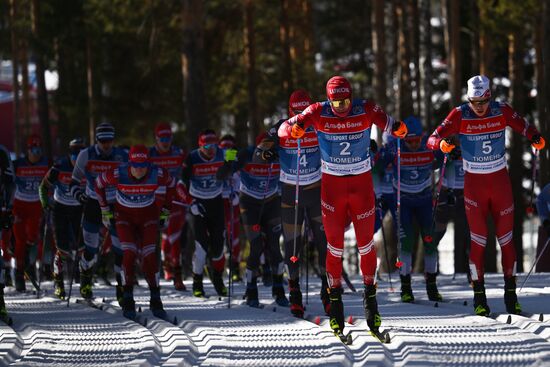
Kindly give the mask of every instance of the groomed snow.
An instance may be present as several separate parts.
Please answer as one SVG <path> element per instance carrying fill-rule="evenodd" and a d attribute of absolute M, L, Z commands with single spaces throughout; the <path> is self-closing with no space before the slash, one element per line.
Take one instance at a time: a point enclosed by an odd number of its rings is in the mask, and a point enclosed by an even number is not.
<path fill-rule="evenodd" d="M 418 303 L 405 305 L 399 301 L 399 286 L 397 273 L 392 276 L 394 291 L 390 290 L 387 275 L 383 274 L 384 279 L 379 282 L 378 299 L 384 327 L 390 330 L 392 341 L 384 346 L 368 334 L 363 317 L 361 292 L 354 293 L 346 288 L 344 299 L 347 324 L 346 331 L 351 331 L 354 338 L 353 346 L 345 346 L 331 334 L 319 300 L 320 281 L 314 277 L 310 278 L 308 316 L 321 316 L 320 327 L 311 322 L 291 317 L 288 309 L 276 306 L 271 298 L 271 289 L 260 285 L 260 298 L 265 308 L 253 309 L 243 305 L 244 284 L 235 283 L 232 306 L 229 310 L 226 298 L 219 300 L 209 282 L 205 283 L 209 299 L 196 299 L 188 292 L 177 292 L 167 283 L 163 283 L 163 301 L 171 319 L 177 318 L 177 325 L 153 318 L 148 309 L 148 293 L 143 284 L 135 290 L 137 304 L 143 308 L 142 317 L 148 320 L 146 327 L 122 317 L 114 298 L 114 288 L 97 285 L 94 291 L 99 299 L 106 298 L 107 307 L 102 311 L 71 302 L 70 307 L 54 298 L 51 281 L 43 284 L 48 293 L 38 300 L 32 293 L 16 294 L 11 287 L 6 289 L 7 308 L 14 320 L 12 327 L 0 324 L 0 365 L 32 366 L 45 365 L 68 366 L 145 366 L 149 365 L 218 366 L 311 366 L 315 365 L 426 366 L 550 366 L 550 274 L 534 274 L 520 294 L 521 303 L 528 316 L 512 316 L 508 325 L 508 315 L 502 314 L 495 319 L 473 316 L 472 293 L 464 274 L 439 276 L 440 291 L 448 302 L 440 302 L 436 308 L 426 297 L 422 275 L 413 276 L 413 287 Z M 502 275 L 490 273 L 486 279 L 490 308 L 496 314 L 504 312 Z M 360 291 L 360 279 L 356 277 L 351 280 Z M 524 275 L 519 275 L 517 283 L 522 284 Z M 191 288 L 191 281 L 186 281 L 187 288 Z M 542 312 L 543 321 L 538 321 Z"/>

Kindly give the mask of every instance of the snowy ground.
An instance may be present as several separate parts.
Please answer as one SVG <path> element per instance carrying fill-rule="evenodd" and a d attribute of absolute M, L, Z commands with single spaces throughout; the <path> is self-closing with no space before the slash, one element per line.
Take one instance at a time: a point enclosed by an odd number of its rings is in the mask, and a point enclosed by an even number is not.
<path fill-rule="evenodd" d="M 65 303 L 52 298 L 51 282 L 43 284 L 48 293 L 40 300 L 30 293 L 21 295 L 8 288 L 6 297 L 7 305 L 14 322 L 12 326 L 0 325 L 0 365 L 30 366 L 35 365 L 94 366 L 107 365 L 194 365 L 211 366 L 234 365 L 244 366 L 253 365 L 290 366 L 317 365 L 424 366 L 550 366 L 550 274 L 534 274 L 520 294 L 520 300 L 526 312 L 532 313 L 531 317 L 512 316 L 510 325 L 506 323 L 508 316 L 503 314 L 495 319 L 472 316 L 471 291 L 462 273 L 454 279 L 450 275 L 440 276 L 440 291 L 449 302 L 441 303 L 436 307 L 426 299 L 422 277 L 415 275 L 413 285 L 418 304 L 403 304 L 399 302 L 399 293 L 390 291 L 387 279 L 379 282 L 378 297 L 384 327 L 391 331 L 392 343 L 383 345 L 367 333 L 362 318 L 362 294 L 347 290 L 344 296 L 346 319 L 354 324 L 346 324 L 354 339 L 353 345 L 345 346 L 333 336 L 322 313 L 318 294 L 321 282 L 311 278 L 307 315 L 321 316 L 321 325 L 291 317 L 287 309 L 274 306 L 269 289 L 260 285 L 260 296 L 265 309 L 254 309 L 241 305 L 245 285 L 235 284 L 232 308 L 228 309 L 227 300 L 216 297 L 212 287 L 207 283 L 207 293 L 214 296 L 208 299 L 196 299 L 187 292 L 179 293 L 166 283 L 162 291 L 165 307 L 172 318 L 177 318 L 177 326 L 152 317 L 148 310 L 148 294 L 144 287 L 136 288 L 136 302 L 143 307 L 143 315 L 148 318 L 147 327 L 123 318 L 119 310 L 111 306 L 102 311 L 72 302 L 68 309 Z M 495 274 L 487 277 L 489 304 L 494 313 L 504 312 L 502 277 Z M 110 304 L 114 296 L 114 288 L 97 285 L 95 294 Z M 360 278 L 352 278 L 353 283 L 360 290 Z M 394 274 L 394 288 L 399 288 Z M 538 321 L 542 312 L 545 321 Z M 520 285 L 524 276 L 518 276 Z"/>

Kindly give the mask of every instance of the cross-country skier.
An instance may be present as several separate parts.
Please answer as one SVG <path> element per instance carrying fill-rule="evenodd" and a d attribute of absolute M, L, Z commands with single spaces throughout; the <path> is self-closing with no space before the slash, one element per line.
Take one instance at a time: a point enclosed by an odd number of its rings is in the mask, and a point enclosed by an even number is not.
<path fill-rule="evenodd" d="M 123 164 L 98 176 L 95 183 L 95 191 L 101 208 L 103 224 L 108 227 L 115 223 L 123 250 L 123 276 L 122 281 L 124 288 L 122 307 L 124 316 L 130 318 L 135 318 L 136 313 L 133 292 L 135 277 L 135 267 L 137 254 L 141 254 L 141 263 L 144 275 L 150 290 L 150 309 L 155 316 L 163 318 L 166 314 L 160 297 L 160 289 L 158 281 L 159 271 L 156 250 L 159 233 L 159 221 L 166 222 L 169 215 L 175 188 L 175 181 L 167 171 L 151 163 L 149 158 L 148 149 L 143 145 L 135 145 L 130 148 L 128 164 Z M 107 187 L 114 187 L 116 191 L 116 202 L 112 207 L 107 198 Z"/>
<path fill-rule="evenodd" d="M 182 280 L 181 251 L 180 241 L 185 223 L 186 210 L 182 203 L 175 201 L 172 205 L 167 229 L 163 230 L 161 247 L 163 262 L 165 279 L 173 281 L 175 289 L 181 291 L 187 290 Z M 182 168 L 185 155 L 181 148 L 177 147 L 173 144 L 173 137 L 172 130 L 169 124 L 161 122 L 156 125 L 155 130 L 155 135 L 156 145 L 150 148 L 149 152 L 152 163 L 167 170 L 172 177 L 177 181 L 181 176 Z"/>
<path fill-rule="evenodd" d="M 52 210 L 56 251 L 54 261 L 54 283 L 55 295 L 61 299 L 65 299 L 65 294 L 63 270 L 64 265 L 71 256 L 72 249 L 78 249 L 81 243 L 75 243 L 78 239 L 78 235 L 81 226 L 82 212 L 82 204 L 70 194 L 70 185 L 75 162 L 79 153 L 84 147 L 84 143 L 81 138 L 77 138 L 70 141 L 69 146 L 69 154 L 56 162 L 50 169 L 44 177 L 39 187 L 40 199 L 42 206 L 44 210 Z M 49 189 L 53 188 L 53 208 L 49 201 Z M 71 249 L 71 242 L 74 247 Z"/>
<path fill-rule="evenodd" d="M 189 207 L 193 220 L 193 227 L 195 238 L 195 249 L 193 259 L 193 295 L 197 297 L 204 297 L 203 278 L 204 267 L 208 256 L 210 260 L 212 282 L 217 293 L 221 296 L 227 296 L 227 289 L 223 281 L 223 273 L 225 264 L 224 241 L 224 211 L 222 195 L 223 187 L 223 180 L 216 178 L 217 170 L 224 164 L 224 151 L 218 148 L 218 138 L 214 130 L 206 129 L 199 133 L 198 142 L 199 148 L 190 152 L 185 161 L 182 176 L 183 182 L 193 200 Z"/>
<path fill-rule="evenodd" d="M 274 143 L 268 138 L 266 133 L 262 133 L 256 139 L 256 145 L 247 147 L 239 152 L 233 169 L 240 172 L 241 181 L 240 190 L 240 200 L 241 214 L 246 235 L 250 243 L 250 251 L 246 267 L 246 303 L 252 307 L 259 307 L 257 280 L 262 252 L 264 252 L 266 263 L 269 263 L 273 275 L 272 294 L 277 304 L 285 307 L 289 305 L 283 285 L 283 278 L 284 264 L 279 243 L 281 232 L 281 198 L 279 192 L 279 175 L 280 167 L 277 160 L 266 161 L 262 156 L 267 147 Z"/>
<path fill-rule="evenodd" d="M 50 163 L 42 151 L 42 143 L 41 138 L 37 135 L 31 135 L 27 140 L 26 148 L 27 146 L 26 156 L 18 159 L 14 161 L 14 166 L 16 181 L 16 190 L 13 205 L 14 222 L 13 227 L 13 234 L 15 238 L 15 257 L 16 261 L 15 284 L 17 291 L 22 292 L 26 291 L 25 280 L 25 272 L 28 271 L 28 275 L 36 278 L 36 272 L 35 265 L 37 250 L 37 244 L 42 213 L 38 189 L 41 181 L 48 170 Z"/>
<path fill-rule="evenodd" d="M 527 137 L 535 149 L 543 149 L 546 142 L 536 128 L 524 119 L 507 104 L 491 100 L 490 80 L 485 76 L 478 75 L 469 79 L 467 91 L 468 102 L 453 109 L 442 123 L 429 138 L 428 147 L 435 150 L 440 149 L 444 153 L 451 153 L 456 146 L 445 139 L 455 134 L 459 135 L 465 173 L 464 182 L 464 199 L 471 237 L 470 260 L 470 271 L 474 293 L 474 308 L 477 315 L 488 316 L 490 312 L 485 293 L 484 278 L 484 252 L 487 239 L 487 228 L 486 221 L 488 214 L 492 215 L 502 254 L 502 263 L 505 285 L 504 299 L 507 312 L 516 314 L 522 311 L 516 295 L 516 256 L 513 240 L 513 229 L 514 207 L 510 180 L 506 166 L 505 145 L 505 130 L 508 125 L 516 132 Z"/>
<path fill-rule="evenodd" d="M 444 177 L 440 178 L 442 182 L 437 204 L 434 223 L 433 238 L 434 245 L 436 248 L 446 232 L 448 222 L 452 219 L 455 227 L 454 256 L 454 269 L 455 273 L 469 273 L 468 268 L 468 257 L 470 245 L 470 236 L 464 204 L 464 172 L 462 158 L 458 138 L 456 142 L 457 147 L 448 156 L 447 163 L 445 168 Z M 466 232 L 457 233 L 459 228 L 463 228 Z"/>
<path fill-rule="evenodd" d="M 368 326 L 373 331 L 378 331 L 381 324 L 376 298 L 375 273 L 377 262 L 373 238 L 375 201 L 371 175 L 370 142 L 370 129 L 374 123 L 385 131 L 390 132 L 399 137 L 405 137 L 407 130 L 405 124 L 394 120 L 385 113 L 381 107 L 368 100 L 352 99 L 351 85 L 344 77 L 336 76 L 328 81 L 326 87 L 328 101 L 312 104 L 301 114 L 295 116 L 280 126 L 279 133 L 280 138 L 304 138 L 307 129 L 311 124 L 316 129 L 321 153 L 322 180 L 321 185 L 321 199 L 323 223 L 327 239 L 327 254 L 326 267 L 329 287 L 331 327 L 336 334 L 342 333 L 344 326 L 344 311 L 341 295 L 342 259 L 346 221 L 349 215 L 354 224 L 364 285 L 364 307 Z"/>
<path fill-rule="evenodd" d="M 80 295 L 87 300 L 93 297 L 92 286 L 93 269 L 97 261 L 99 246 L 99 233 L 102 222 L 100 206 L 94 188 L 95 179 L 103 172 L 111 171 L 122 163 L 127 161 L 128 155 L 126 151 L 119 147 L 114 147 L 115 129 L 110 123 L 100 123 L 95 130 L 95 144 L 81 151 L 78 155 L 72 175 L 72 180 L 70 185 L 71 195 L 83 205 L 83 222 L 82 229 L 85 248 L 79 262 L 80 274 Z M 109 226 L 115 259 L 114 269 L 117 282 L 116 293 L 117 300 L 120 302 L 122 298 L 122 280 L 121 276 L 122 256 L 122 249 L 114 226 Z M 115 191 L 110 188 L 107 192 L 107 201 L 114 202 Z M 80 186 L 83 179 L 87 180 L 85 190 Z"/>
<path fill-rule="evenodd" d="M 269 161 L 279 158 L 280 167 L 281 197 L 281 217 L 285 247 L 285 260 L 289 273 L 289 289 L 290 311 L 294 316 L 303 317 L 304 311 L 299 277 L 304 241 L 302 234 L 303 223 L 307 220 L 308 229 L 312 231 L 314 244 L 318 250 L 319 271 L 322 275 L 321 299 L 326 313 L 328 314 L 330 303 L 328 295 L 328 285 L 326 277 L 326 237 L 322 223 L 320 199 L 321 195 L 321 166 L 320 151 L 316 133 L 314 127 L 310 125 L 300 143 L 300 161 L 297 163 L 297 139 L 290 137 L 278 139 L 277 130 L 285 120 L 280 120 L 274 127 L 269 130 L 269 137 L 275 143 L 273 147 L 269 147 L 263 154 Z M 305 90 L 299 88 L 290 95 L 288 105 L 289 118 L 301 113 L 313 102 Z M 297 223 L 294 227 L 296 184 L 299 176 L 299 183 Z M 295 254 L 297 261 L 290 260 Z M 294 243 L 296 247 L 294 252 Z"/>
<path fill-rule="evenodd" d="M 422 237 L 424 248 L 424 265 L 427 295 L 430 300 L 441 301 L 443 297 L 439 294 L 436 283 L 438 254 L 436 245 L 431 241 L 432 201 L 432 175 L 435 157 L 433 151 L 426 148 L 427 136 L 423 134 L 422 124 L 418 118 L 411 116 L 404 119 L 408 132 L 401 149 L 400 158 L 401 172 L 400 176 L 401 182 L 397 182 L 397 146 L 393 142 L 381 155 L 379 159 L 383 161 L 383 165 L 393 164 L 394 189 L 400 185 L 401 198 L 400 223 L 401 227 L 398 231 L 401 239 L 401 247 L 399 251 L 399 257 L 402 263 L 400 270 L 401 286 L 401 301 L 410 302 L 414 301 L 414 297 L 411 284 L 412 260 L 412 254 L 416 240 L 414 222 L 418 224 Z"/>
<path fill-rule="evenodd" d="M 222 196 L 224 200 L 224 206 L 225 228 L 227 243 L 230 241 L 229 236 L 231 232 L 232 242 L 228 247 L 228 251 L 232 251 L 231 258 L 232 263 L 230 263 L 233 281 L 242 281 L 240 273 L 240 252 L 241 248 L 240 243 L 240 211 L 238 195 L 240 184 L 240 176 L 238 173 L 234 173 L 233 175 L 224 181 Z M 226 134 L 220 139 L 219 148 L 223 150 L 236 149 L 236 140 L 232 135 Z M 233 219 L 233 223 L 231 223 L 231 216 Z M 232 217 L 231 215 L 231 211 L 233 211 Z"/>
<path fill-rule="evenodd" d="M 550 272 L 550 248 L 546 248 L 545 252 L 541 256 L 541 253 L 550 237 L 550 183 L 544 186 L 537 198 L 536 205 L 541 224 L 541 228 L 539 231 L 539 237 L 536 255 L 541 257 L 536 267 L 537 272 Z"/>
<path fill-rule="evenodd" d="M 11 227 L 13 223 L 12 211 L 15 188 L 15 183 L 14 168 L 8 151 L 4 146 L 0 145 L 0 235 Z M 0 284 L 0 318 L 6 319 L 8 316 L 4 300 L 5 273 L 3 270 L 3 256 L 0 256 Z"/>

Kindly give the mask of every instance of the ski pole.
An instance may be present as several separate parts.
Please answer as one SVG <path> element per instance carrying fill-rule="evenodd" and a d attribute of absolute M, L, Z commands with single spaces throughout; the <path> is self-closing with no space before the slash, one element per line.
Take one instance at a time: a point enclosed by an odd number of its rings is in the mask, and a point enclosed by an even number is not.
<path fill-rule="evenodd" d="M 531 186 L 530 201 L 528 206 L 526 209 L 527 214 L 532 215 L 534 211 L 533 204 L 534 199 L 535 183 L 536 177 L 537 161 L 539 150 L 535 149 L 533 154 L 532 165 Z"/>
<path fill-rule="evenodd" d="M 306 305 L 310 304 L 309 303 L 308 301 L 309 285 L 309 262 L 310 258 L 309 253 L 308 229 L 307 224 L 307 218 L 305 218 L 304 223 L 303 237 L 304 247 L 306 262 Z"/>
<path fill-rule="evenodd" d="M 533 264 L 530 269 L 527 276 L 523 282 L 522 286 L 521 286 L 519 291 L 520 293 L 522 289 L 525 284 L 529 278 L 533 270 L 541 258 L 545 251 L 547 247 L 550 242 L 550 238 L 548 238 L 543 248 Z"/>
<path fill-rule="evenodd" d="M 383 243 L 385 255 L 388 271 L 389 280 L 390 286 L 390 291 L 393 292 L 394 290 L 392 283 L 391 274 L 391 269 L 388 254 L 388 250 L 387 245 L 386 238 L 383 226 L 383 213 L 381 208 L 378 208 L 380 215 L 379 213 L 381 224 L 380 228 L 382 233 Z"/>
<path fill-rule="evenodd" d="M 293 256 L 289 259 L 294 263 L 298 262 L 298 258 L 296 255 L 297 230 L 298 213 L 299 199 L 299 187 L 300 159 L 301 151 L 300 140 L 302 139 L 297 139 L 297 149 L 296 180 L 295 189 L 294 222 L 294 231 L 293 252 Z M 307 256 L 306 257 L 306 261 L 308 261 Z M 305 231 L 304 234 L 305 236 Z"/>
<path fill-rule="evenodd" d="M 261 228 L 260 224 L 258 224 L 261 222 L 264 209 L 265 205 L 265 201 L 269 187 L 269 185 L 271 177 L 273 165 L 273 163 L 271 163 L 268 169 L 268 174 L 266 183 L 266 187 L 265 187 L 262 201 L 259 213 L 258 220 L 259 223 L 253 225 L 251 229 L 255 232 L 260 232 Z"/>
<path fill-rule="evenodd" d="M 73 262 L 71 272 L 71 276 L 69 284 L 69 291 L 67 297 L 67 307 L 69 307 L 69 304 L 72 292 L 73 284 L 75 276 L 75 274 L 78 268 L 80 258 L 79 249 L 80 243 L 83 237 L 83 224 L 84 212 L 81 217 L 80 231 L 79 232 L 77 238 L 76 244 L 76 248 L 73 252 Z"/>
<path fill-rule="evenodd" d="M 230 189 L 229 204 L 230 217 L 229 230 L 229 234 L 228 238 L 229 242 L 229 269 L 228 292 L 228 310 L 231 306 L 231 298 L 233 282 L 232 281 L 232 263 L 233 229 L 233 222 L 234 218 L 233 207 L 232 199 L 234 194 L 232 182 L 232 177 L 229 177 L 228 184 Z"/>
<path fill-rule="evenodd" d="M 448 160 L 448 154 L 445 154 L 440 173 L 439 181 L 437 185 L 436 194 L 434 200 L 432 212 L 432 218 L 430 228 L 430 233 L 425 237 L 426 242 L 432 242 L 433 238 L 432 234 L 434 230 L 435 225 L 436 211 L 438 207 L 441 190 L 447 162 Z"/>
<path fill-rule="evenodd" d="M 397 228 L 398 253 L 396 264 L 396 267 L 401 268 L 403 264 L 399 257 L 401 250 L 401 245 L 400 230 L 401 220 L 400 216 L 401 212 L 400 196 L 401 194 L 401 169 L 400 165 L 401 161 L 401 146 L 400 141 L 402 140 L 398 138 L 397 141 L 397 219 L 396 217 Z"/>

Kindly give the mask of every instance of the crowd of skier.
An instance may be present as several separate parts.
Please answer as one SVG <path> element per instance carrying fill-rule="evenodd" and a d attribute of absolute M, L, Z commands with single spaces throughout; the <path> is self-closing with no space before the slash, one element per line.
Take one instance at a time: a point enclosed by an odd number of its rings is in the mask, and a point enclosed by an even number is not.
<path fill-rule="evenodd" d="M 431 135 L 426 133 L 419 118 L 413 115 L 397 121 L 371 100 L 356 98 L 346 77 L 334 76 L 326 83 L 326 101 L 314 103 L 305 90 L 297 90 L 289 97 L 288 118 L 279 121 L 257 137 L 254 145 L 237 149 L 235 138 L 207 128 L 199 133 L 197 148 L 186 152 L 174 144 L 171 125 L 160 122 L 154 129 L 155 145 L 149 148 L 139 143 L 126 149 L 115 145 L 115 128 L 107 122 L 96 126 L 95 143 L 87 148 L 80 137 L 70 141 L 67 155 L 52 163 L 43 154 L 41 137 L 34 135 L 27 138 L 25 156 L 12 161 L 7 149 L 1 148 L 1 229 L 0 314 L 7 317 L 3 289 L 13 285 L 18 293 L 27 291 L 26 279 L 38 288 L 41 275 L 51 273 L 57 298 L 67 299 L 66 283 L 78 280 L 82 299 L 93 299 L 94 275 L 114 273 L 116 296 L 125 317 L 136 318 L 133 289 L 137 281 L 136 269 L 144 277 L 150 290 L 150 308 L 155 316 L 165 317 L 159 286 L 160 274 L 173 281 L 175 290 L 185 291 L 181 244 L 188 228 L 193 232 L 194 248 L 191 267 L 193 297 L 205 297 L 204 275 L 208 275 L 218 296 L 229 296 L 224 274 L 228 269 L 230 281 L 246 282 L 246 305 L 259 308 L 258 276 L 271 285 L 274 300 L 297 317 L 304 317 L 299 268 L 310 259 L 303 246 L 308 241 L 316 249 L 317 269 L 322 282 L 320 298 L 334 333 L 342 335 L 345 323 L 342 295 L 344 232 L 353 223 L 364 289 L 363 302 L 366 320 L 371 331 L 378 332 L 382 321 L 376 298 L 377 252 L 372 238 L 389 210 L 397 230 L 399 272 L 402 302 L 415 302 L 411 277 L 417 232 L 421 233 L 426 294 L 432 302 L 444 299 L 437 289 L 438 247 L 452 213 L 469 225 L 469 242 L 460 255 L 469 265 L 467 269 L 474 293 L 474 311 L 478 316 L 490 315 L 484 284 L 484 253 L 488 232 L 485 218 L 492 215 L 502 255 L 506 312 L 521 313 L 516 291 L 516 256 L 512 234 L 514 215 L 513 197 L 505 155 L 506 126 L 527 138 L 536 152 L 546 145 L 540 133 L 507 104 L 492 100 L 489 80 L 484 76 L 474 76 L 467 82 L 467 102 L 453 109 Z M 543 189 L 536 202 L 544 230 L 550 235 L 550 184 Z M 249 244 L 243 280 L 241 276 L 241 227 Z M 379 148 L 370 133 L 375 124 L 382 133 L 383 145 Z M 46 254 L 49 242 L 53 243 L 53 256 Z M 54 241 L 48 241 L 49 228 Z"/>

